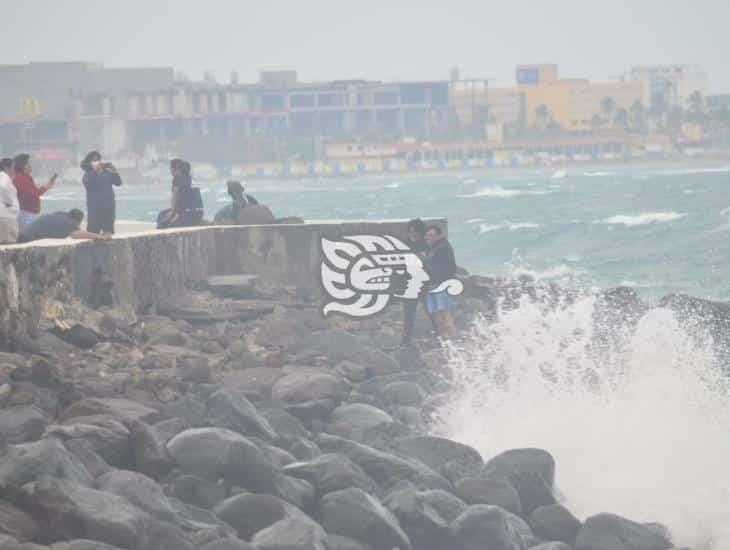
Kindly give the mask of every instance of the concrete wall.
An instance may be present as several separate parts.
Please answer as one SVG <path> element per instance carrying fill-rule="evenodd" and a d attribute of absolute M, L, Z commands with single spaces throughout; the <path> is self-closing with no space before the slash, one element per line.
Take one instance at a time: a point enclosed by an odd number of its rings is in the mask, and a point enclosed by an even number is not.
<path fill-rule="evenodd" d="M 343 221 L 314 222 L 296 225 L 206 227 L 148 232 L 117 237 L 113 241 L 102 243 L 87 241 L 44 241 L 22 245 L 0 247 L 0 333 L 32 334 L 41 318 L 47 298 L 61 302 L 69 302 L 75 299 L 87 300 L 94 270 L 100 268 L 112 279 L 117 305 L 128 306 L 137 311 L 154 310 L 159 304 L 175 298 L 192 286 L 203 281 L 210 275 L 255 274 L 270 283 L 294 288 L 300 295 L 315 298 L 319 296 L 319 239 L 324 236 L 331 238 L 359 234 L 390 234 L 404 238 L 406 220 L 384 220 L 380 221 Z M 446 220 L 425 220 L 446 229 Z"/>

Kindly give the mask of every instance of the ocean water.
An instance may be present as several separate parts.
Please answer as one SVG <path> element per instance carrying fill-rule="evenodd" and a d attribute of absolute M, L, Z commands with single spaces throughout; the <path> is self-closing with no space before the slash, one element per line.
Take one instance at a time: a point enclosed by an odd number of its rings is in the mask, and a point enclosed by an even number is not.
<path fill-rule="evenodd" d="M 530 274 L 539 279 L 555 281 L 569 286 L 592 287 L 631 286 L 650 299 L 672 292 L 683 292 L 702 297 L 730 300 L 730 164 L 643 166 L 626 166 L 597 169 L 571 168 L 564 170 L 399 175 L 355 178 L 270 181 L 246 181 L 247 191 L 271 207 L 277 216 L 300 216 L 306 219 L 347 218 L 400 218 L 444 216 L 449 220 L 450 238 L 456 250 L 458 263 L 473 273 L 488 275 Z M 168 185 L 122 187 L 118 192 L 118 218 L 153 222 L 158 211 L 169 205 Z M 83 189 L 78 185 L 61 183 L 44 200 L 46 209 L 58 209 L 84 205 Z M 202 189 L 208 217 L 227 202 L 224 183 L 197 182 Z"/>

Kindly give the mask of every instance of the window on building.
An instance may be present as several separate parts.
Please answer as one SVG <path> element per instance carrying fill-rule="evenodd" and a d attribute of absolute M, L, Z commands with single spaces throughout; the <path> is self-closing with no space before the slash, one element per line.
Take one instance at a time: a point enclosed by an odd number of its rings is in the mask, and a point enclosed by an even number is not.
<path fill-rule="evenodd" d="M 315 96 L 312 94 L 295 94 L 290 97 L 290 104 L 292 108 L 309 108 L 315 106 Z"/>
<path fill-rule="evenodd" d="M 279 94 L 269 94 L 263 96 L 261 102 L 263 109 L 268 111 L 279 110 L 284 110 L 284 97 Z"/>
<path fill-rule="evenodd" d="M 344 105 L 344 95 L 340 93 L 319 93 L 318 98 L 319 106 L 324 107 L 340 106 Z"/>
<path fill-rule="evenodd" d="M 392 105 L 397 104 L 398 100 L 398 95 L 394 92 L 374 92 L 374 103 L 377 105 Z"/>

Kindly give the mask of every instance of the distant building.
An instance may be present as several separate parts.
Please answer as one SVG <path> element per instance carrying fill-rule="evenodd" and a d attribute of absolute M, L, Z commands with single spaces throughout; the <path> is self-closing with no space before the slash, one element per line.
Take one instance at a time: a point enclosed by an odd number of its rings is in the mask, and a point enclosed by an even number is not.
<path fill-rule="evenodd" d="M 730 110 L 730 94 L 717 94 L 713 95 L 710 95 L 705 98 L 706 108 L 711 111 L 723 110 L 726 109 Z"/>
<path fill-rule="evenodd" d="M 654 107 L 659 100 L 671 107 L 687 108 L 689 98 L 695 91 L 699 91 L 703 97 L 707 95 L 709 90 L 708 77 L 703 68 L 697 65 L 660 65 L 656 66 L 633 67 L 628 74 L 628 80 L 632 82 L 640 82 L 644 88 L 643 104 L 649 108 Z"/>

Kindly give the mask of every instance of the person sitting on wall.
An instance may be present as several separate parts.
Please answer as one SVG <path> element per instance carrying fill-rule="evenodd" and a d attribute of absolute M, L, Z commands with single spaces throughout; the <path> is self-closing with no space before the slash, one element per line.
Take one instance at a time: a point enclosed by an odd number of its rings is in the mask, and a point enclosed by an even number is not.
<path fill-rule="evenodd" d="M 192 185 L 191 166 L 189 162 L 181 159 L 173 159 L 170 163 L 170 169 L 173 177 L 172 188 L 172 197 L 171 208 L 163 211 L 158 216 L 158 228 L 186 227 L 199 224 L 203 216 L 203 205 L 200 190 Z"/>
<path fill-rule="evenodd" d="M 219 210 L 214 217 L 215 223 L 237 223 L 240 214 L 245 208 L 253 206 L 260 206 L 258 201 L 251 195 L 245 193 L 245 187 L 238 181 L 232 180 L 227 182 L 227 194 L 231 197 L 232 203 Z"/>
<path fill-rule="evenodd" d="M 25 243 L 43 239 L 64 239 L 70 237 L 74 239 L 83 239 L 108 240 L 112 238 L 111 234 L 103 233 L 96 233 L 83 230 L 80 229 L 84 216 L 83 212 L 77 209 L 73 209 L 68 212 L 55 212 L 38 216 L 32 223 L 22 230 L 19 236 L 18 242 Z"/>

